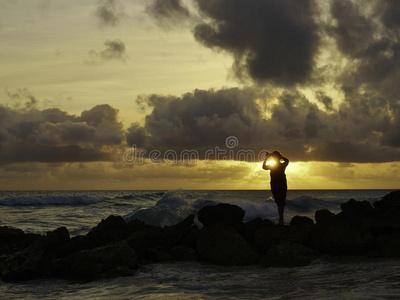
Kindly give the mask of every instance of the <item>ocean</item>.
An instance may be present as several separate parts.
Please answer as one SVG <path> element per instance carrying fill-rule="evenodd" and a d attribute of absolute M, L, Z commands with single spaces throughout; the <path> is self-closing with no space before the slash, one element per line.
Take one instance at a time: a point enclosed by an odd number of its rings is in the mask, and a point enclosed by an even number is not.
<path fill-rule="evenodd" d="M 61 280 L 38 280 L 18 283 L 0 282 L 0 299 L 397 299 L 400 294 L 400 263 L 395 260 L 357 260 L 350 258 L 333 259 L 329 257 L 324 257 L 305 267 L 295 268 L 263 268 L 258 266 L 236 267 L 225 267 L 191 262 L 152 264 L 139 267 L 135 276 L 77 284 Z M 245 210 L 245 221 L 258 217 L 267 218 L 277 223 L 277 210 L 270 191 L 262 190 L 174 190 L 170 191 L 0 191 L 0 225 L 19 228 L 25 231 L 44 234 L 61 226 L 67 226 L 71 236 L 85 234 L 109 215 L 122 215 L 126 220 L 140 219 L 150 224 L 164 226 L 175 224 L 189 215 L 196 212 L 205 205 L 222 202 L 236 204 Z M 379 200 L 392 190 L 288 190 L 285 220 L 288 224 L 293 216 L 300 215 L 313 218 L 316 210 L 326 208 L 336 213 L 340 211 L 340 205 L 351 198 L 372 202 Z"/>

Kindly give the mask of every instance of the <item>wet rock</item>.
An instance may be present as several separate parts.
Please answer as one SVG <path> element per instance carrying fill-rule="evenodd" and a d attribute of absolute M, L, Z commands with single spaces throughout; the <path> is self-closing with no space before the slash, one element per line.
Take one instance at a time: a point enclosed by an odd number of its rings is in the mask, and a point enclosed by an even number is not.
<path fill-rule="evenodd" d="M 170 246 L 170 241 L 161 228 L 151 225 L 146 225 L 146 227 L 133 233 L 126 239 L 126 243 L 133 249 L 138 256 L 140 260 L 146 260 L 146 253 L 148 249 L 158 246 Z"/>
<path fill-rule="evenodd" d="M 92 249 L 94 246 L 92 242 L 85 236 L 76 236 L 72 238 L 68 242 L 63 245 L 58 249 L 59 257 L 62 256 L 66 256 L 83 250 Z"/>
<path fill-rule="evenodd" d="M 172 247 L 170 251 L 171 252 L 174 259 L 178 261 L 194 261 L 198 260 L 198 255 L 196 251 L 192 248 L 184 245 L 179 245 Z"/>
<path fill-rule="evenodd" d="M 286 243 L 298 243 L 306 245 L 309 245 L 311 242 L 313 231 L 314 226 L 310 226 L 310 223 L 306 221 L 307 225 L 289 226 L 269 226 L 260 228 L 255 234 L 255 243 L 259 251 L 263 253 L 268 250 L 271 246 Z"/>
<path fill-rule="evenodd" d="M 381 200 L 377 201 L 374 202 L 373 206 L 380 212 L 396 211 L 400 211 L 400 191 L 394 191 L 384 196 Z"/>
<path fill-rule="evenodd" d="M 189 215 L 189 216 L 180 222 L 176 224 L 171 226 L 167 226 L 163 228 L 163 232 L 166 236 L 169 241 L 169 244 L 174 245 L 181 243 L 181 242 L 189 233 L 192 229 L 191 227 L 192 227 L 194 220 L 194 215 Z"/>
<path fill-rule="evenodd" d="M 25 234 L 22 230 L 13 228 L 10 228 L 6 226 L 0 226 L 0 255 L 12 253 L 19 250 L 22 246 L 24 244 Z"/>
<path fill-rule="evenodd" d="M 137 266 L 137 255 L 132 249 L 125 244 L 117 244 L 113 245 L 109 245 L 82 251 L 76 253 L 72 259 L 72 264 L 70 268 L 70 277 L 75 280 L 90 281 L 97 279 L 124 276 L 130 276 L 134 274 L 134 271 Z"/>
<path fill-rule="evenodd" d="M 369 217 L 374 214 L 374 209 L 369 202 L 365 201 L 357 201 L 351 198 L 348 202 L 341 204 L 341 209 L 342 211 L 336 216 L 343 218 Z"/>
<path fill-rule="evenodd" d="M 207 206 L 202 208 L 198 213 L 198 219 L 204 226 L 208 226 L 213 224 L 222 223 L 231 225 L 235 227 L 240 226 L 242 223 L 245 212 L 242 208 L 238 207 L 238 206 L 225 203 L 220 203 L 215 206 Z"/>
<path fill-rule="evenodd" d="M 1 277 L 5 280 L 13 281 L 34 279 L 44 277 L 52 277 L 51 266 L 51 260 L 65 255 L 63 248 L 70 240 L 69 232 L 66 227 L 61 227 L 49 232 L 45 236 L 35 235 L 25 235 L 25 242 L 30 241 L 28 246 L 8 256 L 2 263 Z"/>
<path fill-rule="evenodd" d="M 290 226 L 293 227 L 311 227 L 314 225 L 314 221 L 310 218 L 303 216 L 294 216 L 290 222 Z"/>
<path fill-rule="evenodd" d="M 96 226 L 87 234 L 87 238 L 90 242 L 92 248 L 118 242 L 128 237 L 130 232 L 129 233 L 129 228 L 127 224 L 121 216 L 114 216 L 112 215 L 103 220 Z"/>
<path fill-rule="evenodd" d="M 64 255 L 69 254 L 69 252 L 65 252 L 64 246 L 65 247 L 70 241 L 70 235 L 68 229 L 65 227 L 60 227 L 56 229 L 57 230 L 47 232 L 45 239 L 46 242 L 44 246 L 45 248 L 46 255 L 50 258 L 56 257 L 60 257 Z"/>
<path fill-rule="evenodd" d="M 254 244 L 255 244 L 255 234 L 261 227 L 265 226 L 263 221 L 259 216 L 258 218 L 251 220 L 250 221 L 243 224 L 243 235 L 249 243 Z"/>
<path fill-rule="evenodd" d="M 199 233 L 197 244 L 197 250 L 199 253 L 202 260 L 213 263 L 223 265 L 248 265 L 256 263 L 258 260 L 258 255 L 254 249 L 249 244 L 231 225 L 218 223 L 210 225 L 201 229 Z"/>
<path fill-rule="evenodd" d="M 328 223 L 329 223 L 335 220 L 336 215 L 328 210 L 327 209 L 323 209 L 321 210 L 317 210 L 315 213 L 315 219 L 317 224 Z"/>
<path fill-rule="evenodd" d="M 400 256 L 400 230 L 398 229 L 386 235 L 381 235 L 376 239 L 376 243 L 377 247 L 379 250 L 381 255 L 380 256 L 392 258 L 399 258 Z"/>
<path fill-rule="evenodd" d="M 135 219 L 133 219 L 127 223 L 128 231 L 131 234 L 137 231 L 138 231 L 142 230 L 146 228 L 147 224 L 141 220 Z"/>
<path fill-rule="evenodd" d="M 60 227 L 56 229 L 57 230 L 47 232 L 46 236 L 48 237 L 49 241 L 53 244 L 58 244 L 65 243 L 70 241 L 70 235 L 68 229 L 65 227 Z"/>
<path fill-rule="evenodd" d="M 313 248 L 320 250 L 322 252 L 335 255 L 345 255 L 349 254 L 354 255 L 363 255 L 369 250 L 370 250 L 374 242 L 374 238 L 368 230 L 365 230 L 365 226 L 361 223 L 355 222 L 349 222 L 341 219 L 328 223 L 317 223 L 313 231 L 312 244 Z"/>
<path fill-rule="evenodd" d="M 145 258 L 147 262 L 155 262 L 159 263 L 172 261 L 173 259 L 172 255 L 168 252 L 168 250 L 165 246 L 159 245 L 154 247 L 147 249 L 145 254 Z"/>
<path fill-rule="evenodd" d="M 184 233 L 181 240 L 181 244 L 187 246 L 191 248 L 196 249 L 197 245 L 197 242 L 198 234 L 200 230 L 197 226 L 193 225 Z"/>
<path fill-rule="evenodd" d="M 374 206 L 378 217 L 390 224 L 391 227 L 396 227 L 400 226 L 400 217 L 399 219 L 400 211 L 400 191 L 395 191 L 386 195 L 379 201 L 374 202 L 373 206 Z"/>
<path fill-rule="evenodd" d="M 261 252 L 265 253 L 272 245 L 276 245 L 281 243 L 284 241 L 286 234 L 288 230 L 287 230 L 286 226 L 265 226 L 256 231 L 254 236 L 254 240 L 257 247 Z"/>
<path fill-rule="evenodd" d="M 299 244 L 293 243 L 285 243 L 278 245 L 274 245 L 271 247 L 269 249 L 259 263 L 264 267 L 296 267 L 308 265 L 319 256 L 318 252 L 312 249 Z"/>
<path fill-rule="evenodd" d="M 1 276 L 2 280 L 7 281 L 18 281 L 34 279 L 42 277 L 46 275 L 47 267 L 47 257 L 46 253 L 47 243 L 47 239 L 44 237 L 42 237 L 37 239 L 30 245 L 26 248 L 11 255 L 3 262 L 2 267 L 2 271 Z"/>

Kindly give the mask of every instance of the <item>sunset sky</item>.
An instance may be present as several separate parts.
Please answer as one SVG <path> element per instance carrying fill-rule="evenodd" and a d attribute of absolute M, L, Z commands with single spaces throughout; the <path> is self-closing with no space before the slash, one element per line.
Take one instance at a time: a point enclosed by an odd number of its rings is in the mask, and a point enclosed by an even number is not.
<path fill-rule="evenodd" d="M 332 1 L 250 0 L 0 0 L 0 190 L 80 189 L 269 189 L 269 174 L 261 168 L 264 150 L 278 150 L 291 161 L 286 170 L 289 189 L 399 189 L 400 167 L 400 7 L 395 0 Z"/>

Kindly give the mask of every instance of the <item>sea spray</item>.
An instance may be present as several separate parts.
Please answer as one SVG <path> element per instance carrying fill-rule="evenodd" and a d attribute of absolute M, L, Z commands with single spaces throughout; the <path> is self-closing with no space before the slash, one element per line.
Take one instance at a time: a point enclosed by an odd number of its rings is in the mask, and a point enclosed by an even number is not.
<path fill-rule="evenodd" d="M 215 205 L 216 203 L 212 201 L 202 200 L 191 201 L 184 198 L 181 190 L 172 190 L 165 193 L 155 205 L 147 208 L 143 208 L 133 212 L 125 216 L 124 219 L 128 222 L 135 219 L 141 220 L 148 224 L 163 227 L 173 225 L 183 220 L 191 214 L 196 214 L 199 209 L 206 205 Z"/>

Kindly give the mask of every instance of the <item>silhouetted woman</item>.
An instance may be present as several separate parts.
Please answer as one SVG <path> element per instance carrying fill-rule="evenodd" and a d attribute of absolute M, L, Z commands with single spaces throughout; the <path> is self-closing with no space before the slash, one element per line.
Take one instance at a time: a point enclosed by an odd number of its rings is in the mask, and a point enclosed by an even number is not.
<path fill-rule="evenodd" d="M 271 182 L 270 180 L 272 194 L 276 203 L 278 208 L 279 218 L 279 225 L 284 225 L 284 220 L 283 216 L 284 212 L 284 208 L 286 203 L 287 183 L 285 172 L 285 170 L 289 163 L 289 160 L 281 155 L 280 151 L 275 151 L 268 155 L 267 155 L 263 163 L 263 169 L 270 170 Z"/>

